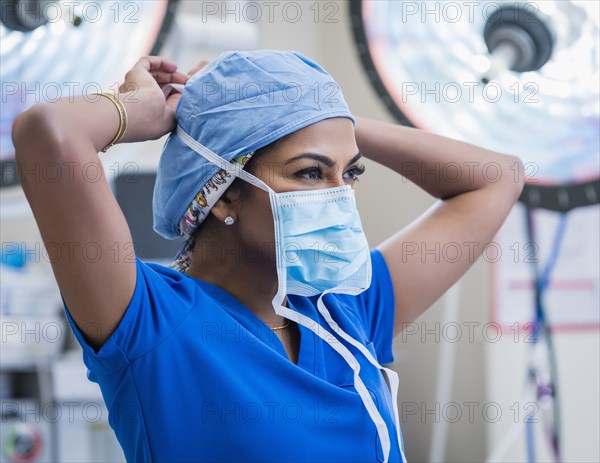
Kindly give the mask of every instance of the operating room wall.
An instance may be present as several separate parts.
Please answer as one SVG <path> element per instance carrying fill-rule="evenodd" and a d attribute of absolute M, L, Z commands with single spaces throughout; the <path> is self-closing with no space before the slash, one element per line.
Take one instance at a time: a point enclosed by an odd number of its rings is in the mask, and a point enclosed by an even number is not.
<path fill-rule="evenodd" d="M 437 323 L 443 317 L 443 301 L 439 301 L 415 323 L 419 333 L 399 335 L 394 342 L 395 363 L 393 367 L 400 375 L 400 415 L 408 461 L 429 461 L 431 437 L 435 426 L 448 422 L 448 442 L 445 462 L 482 462 L 513 423 L 510 406 L 517 401 L 523 412 L 522 378 L 525 372 L 526 344 L 513 342 L 507 336 L 494 343 L 483 340 L 479 330 L 473 339 L 465 335 L 456 343 L 445 342 Z M 293 49 L 312 57 L 326 68 L 340 84 L 351 110 L 357 115 L 392 122 L 392 117 L 372 88 L 358 58 L 351 33 L 346 1 L 338 1 L 336 12 L 327 23 L 323 14 L 316 22 L 311 10 L 304 6 L 302 18 L 297 22 L 285 21 L 277 14 L 272 22 L 265 16 L 260 24 L 261 32 L 260 46 L 264 48 Z M 598 332 L 564 332 L 556 335 L 565 451 L 565 461 L 589 462 L 600 461 L 599 434 L 599 405 L 600 375 L 597 361 L 600 343 Z M 367 169 L 358 186 L 357 199 L 364 227 L 371 246 L 376 245 L 409 223 L 433 204 L 434 199 L 392 171 L 367 159 Z M 461 280 L 459 324 L 478 323 L 480 327 L 489 321 L 490 283 L 489 264 L 479 259 Z M 435 404 L 435 397 L 440 351 L 452 345 L 456 348 L 456 361 L 450 402 L 461 405 L 462 418 L 451 424 L 447 419 L 447 403 Z M 106 160 L 119 159 L 135 160 L 143 171 L 155 168 L 164 139 L 128 147 L 118 146 L 102 157 Z M 3 242 L 41 242 L 32 216 L 16 220 L 2 220 L 0 231 Z M 504 418 L 496 423 L 482 413 L 482 407 L 491 403 L 500 404 Z M 525 461 L 524 440 L 520 438 L 503 461 Z M 200 14 L 203 2 L 183 0 L 181 4 L 181 12 Z M 214 58 L 218 52 L 197 50 L 197 60 Z M 475 411 L 471 419 L 468 403 L 480 404 L 471 406 Z M 522 412 L 517 424 L 522 425 Z M 168 48 L 163 52 L 168 57 L 170 52 Z"/>

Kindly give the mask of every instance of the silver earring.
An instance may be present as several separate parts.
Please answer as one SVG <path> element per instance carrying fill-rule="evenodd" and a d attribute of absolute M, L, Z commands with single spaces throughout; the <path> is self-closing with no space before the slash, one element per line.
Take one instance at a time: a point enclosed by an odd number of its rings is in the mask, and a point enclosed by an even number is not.
<path fill-rule="evenodd" d="M 233 217 L 229 216 L 227 216 L 224 221 L 225 224 L 227 225 L 231 225 L 235 222 L 234 221 Z"/>

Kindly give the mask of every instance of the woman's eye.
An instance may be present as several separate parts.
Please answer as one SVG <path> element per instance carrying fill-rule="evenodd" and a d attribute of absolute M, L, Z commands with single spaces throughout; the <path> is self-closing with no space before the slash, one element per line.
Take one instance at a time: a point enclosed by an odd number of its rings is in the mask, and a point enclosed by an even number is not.
<path fill-rule="evenodd" d="M 321 173 L 320 168 L 316 167 L 312 167 L 314 168 L 308 168 L 300 171 L 295 174 L 299 178 L 303 178 L 309 180 L 316 180 L 320 178 L 321 177 Z"/>
<path fill-rule="evenodd" d="M 296 173 L 295 176 L 302 179 L 313 181 L 319 180 L 323 178 L 322 172 L 320 167 L 313 167 L 304 169 Z M 344 173 L 344 177 L 352 181 L 358 181 L 358 176 L 362 175 L 365 172 L 366 168 L 363 164 L 350 169 Z"/>
<path fill-rule="evenodd" d="M 346 172 L 349 174 L 351 180 L 359 181 L 358 177 L 364 173 L 366 169 L 366 167 L 363 163 L 363 165 L 355 167 Z"/>

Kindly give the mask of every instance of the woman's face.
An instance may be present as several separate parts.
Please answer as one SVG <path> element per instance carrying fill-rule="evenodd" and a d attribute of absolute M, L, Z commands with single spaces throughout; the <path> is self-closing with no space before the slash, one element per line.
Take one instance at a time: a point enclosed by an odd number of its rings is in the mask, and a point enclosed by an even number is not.
<path fill-rule="evenodd" d="M 358 168 L 362 165 L 356 144 L 352 122 L 348 119 L 339 117 L 324 120 L 292 133 L 258 158 L 252 166 L 252 173 L 266 183 L 277 192 L 300 190 L 332 188 L 347 184 L 354 185 Z"/>
<path fill-rule="evenodd" d="M 250 169 L 251 173 L 262 180 L 276 192 L 325 189 L 348 185 L 354 187 L 358 177 L 364 170 L 355 138 L 353 125 L 350 119 L 339 117 L 323 120 L 293 133 L 257 158 Z M 241 239 L 248 244 L 257 245 L 266 250 L 271 248 L 274 240 L 273 219 L 268 192 L 248 184 L 247 193 L 240 200 L 237 212 Z"/>

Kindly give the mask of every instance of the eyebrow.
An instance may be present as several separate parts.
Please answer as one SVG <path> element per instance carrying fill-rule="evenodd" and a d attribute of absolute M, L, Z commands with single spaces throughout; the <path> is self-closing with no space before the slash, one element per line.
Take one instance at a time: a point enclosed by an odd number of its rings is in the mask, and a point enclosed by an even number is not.
<path fill-rule="evenodd" d="M 306 152 L 295 156 L 287 160 L 284 165 L 286 165 L 302 158 L 309 158 L 315 160 L 324 164 L 330 168 L 335 166 L 336 162 L 330 158 L 324 155 L 310 152 Z M 363 153 L 359 152 L 348 162 L 347 166 L 348 166 L 360 159 Z"/>

